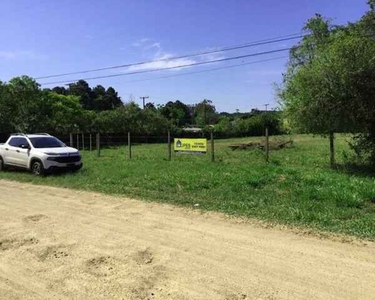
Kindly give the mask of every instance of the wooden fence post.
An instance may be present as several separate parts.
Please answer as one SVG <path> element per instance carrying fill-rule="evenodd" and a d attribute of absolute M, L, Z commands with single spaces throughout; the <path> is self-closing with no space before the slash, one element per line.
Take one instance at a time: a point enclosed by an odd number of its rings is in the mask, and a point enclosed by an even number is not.
<path fill-rule="evenodd" d="M 334 138 L 334 132 L 332 131 L 330 131 L 329 139 L 330 141 L 330 166 L 332 169 L 335 168 L 336 163 L 335 160 L 335 155 Z"/>
<path fill-rule="evenodd" d="M 82 150 L 85 150 L 85 146 L 84 133 L 82 133 Z"/>
<path fill-rule="evenodd" d="M 73 135 L 74 134 L 70 133 L 70 147 L 71 147 L 75 146 L 73 144 Z"/>
<path fill-rule="evenodd" d="M 265 144 L 266 160 L 267 164 L 269 161 L 269 132 L 268 127 L 266 127 L 265 132 L 266 139 Z"/>
<path fill-rule="evenodd" d="M 214 162 L 215 160 L 215 155 L 214 140 L 214 135 L 212 130 L 211 133 L 211 137 L 210 135 L 211 139 L 211 162 Z"/>
<path fill-rule="evenodd" d="M 97 133 L 96 138 L 96 144 L 97 152 L 97 156 L 100 157 L 100 133 Z"/>
<path fill-rule="evenodd" d="M 92 151 L 92 135 L 90 132 L 89 139 L 89 150 Z"/>
<path fill-rule="evenodd" d="M 79 135 L 77 132 L 77 147 L 76 147 L 79 151 L 79 145 L 80 147 L 79 142 Z"/>
<path fill-rule="evenodd" d="M 168 160 L 171 161 L 172 155 L 171 139 L 171 134 L 169 129 L 168 132 Z"/>
<path fill-rule="evenodd" d="M 131 141 L 131 135 L 129 131 L 128 134 L 128 145 L 129 155 L 129 159 L 133 158 L 132 157 Z"/>

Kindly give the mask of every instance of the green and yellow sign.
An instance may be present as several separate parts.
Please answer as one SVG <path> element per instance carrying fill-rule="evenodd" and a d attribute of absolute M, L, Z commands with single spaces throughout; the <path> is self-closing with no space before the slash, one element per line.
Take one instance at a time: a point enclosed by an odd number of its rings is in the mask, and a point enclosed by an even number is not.
<path fill-rule="evenodd" d="M 207 152 L 207 140 L 205 139 L 197 139 L 175 138 L 174 141 L 174 151 L 177 153 L 181 153 L 200 154 L 206 154 Z"/>

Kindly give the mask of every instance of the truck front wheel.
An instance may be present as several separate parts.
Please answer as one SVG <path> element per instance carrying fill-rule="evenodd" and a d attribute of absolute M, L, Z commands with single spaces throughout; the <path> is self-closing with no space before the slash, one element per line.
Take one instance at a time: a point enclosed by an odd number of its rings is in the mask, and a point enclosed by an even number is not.
<path fill-rule="evenodd" d="M 42 163 L 38 161 L 34 161 L 32 164 L 31 169 L 32 174 L 39 176 L 43 176 L 45 172 L 44 168 Z"/>

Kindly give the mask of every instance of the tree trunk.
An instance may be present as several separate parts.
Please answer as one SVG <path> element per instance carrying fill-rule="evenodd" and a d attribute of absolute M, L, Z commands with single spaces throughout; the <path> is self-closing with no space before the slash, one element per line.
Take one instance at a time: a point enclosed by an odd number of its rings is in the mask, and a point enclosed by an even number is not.
<path fill-rule="evenodd" d="M 335 155 L 334 138 L 334 133 L 332 130 L 329 135 L 330 145 L 330 166 L 331 168 L 335 168 L 336 163 L 335 160 Z"/>

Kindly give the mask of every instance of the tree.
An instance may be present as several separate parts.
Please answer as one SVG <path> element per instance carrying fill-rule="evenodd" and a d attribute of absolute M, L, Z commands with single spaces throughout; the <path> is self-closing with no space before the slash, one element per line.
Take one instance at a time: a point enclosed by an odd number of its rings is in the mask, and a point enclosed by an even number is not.
<path fill-rule="evenodd" d="M 369 5 L 371 10 L 374 11 L 375 9 L 375 0 L 367 0 L 367 4 Z"/>
<path fill-rule="evenodd" d="M 211 100 L 204 99 L 203 101 L 197 104 L 193 107 L 195 123 L 200 126 L 204 126 L 213 124 L 217 122 L 219 118 L 219 117 L 216 112 L 216 109 Z"/>
<path fill-rule="evenodd" d="M 331 166 L 335 165 L 334 152 L 334 132 L 360 132 L 372 130 L 375 108 L 373 97 L 375 90 L 373 79 L 375 75 L 375 45 L 372 39 L 360 29 L 359 23 L 349 25 L 345 27 L 332 27 L 318 15 L 317 18 L 309 20 L 305 28 L 311 29 L 311 36 L 301 42 L 297 51 L 292 51 L 289 67 L 284 77 L 284 82 L 279 94 L 284 109 L 291 124 L 302 131 L 321 134 L 330 136 Z M 322 22 L 326 22 L 323 27 Z"/>
<path fill-rule="evenodd" d="M 81 128 L 82 130 L 81 122 L 83 121 L 84 111 L 81 104 L 78 96 L 68 95 L 64 95 L 58 94 L 54 92 L 50 92 L 47 96 L 50 103 L 52 107 L 51 111 L 51 115 L 49 117 L 51 124 L 51 131 L 59 133 L 67 133 L 77 131 Z"/>
<path fill-rule="evenodd" d="M 178 126 L 184 126 L 188 124 L 191 124 L 191 115 L 188 106 L 181 102 L 181 101 L 178 100 L 174 102 L 170 101 L 160 108 L 160 113 L 166 118 L 171 121 Z"/>
<path fill-rule="evenodd" d="M 118 94 L 113 87 L 109 87 L 106 91 L 104 98 L 105 106 L 106 109 L 114 109 L 122 106 L 123 104 L 120 97 L 119 98 Z"/>
<path fill-rule="evenodd" d="M 93 104 L 92 93 L 91 89 L 86 81 L 82 80 L 80 80 L 76 83 L 70 84 L 69 87 L 69 94 L 73 95 L 78 96 L 80 97 L 80 101 L 84 109 L 90 110 L 94 109 Z"/>
<path fill-rule="evenodd" d="M 54 87 L 52 90 L 52 92 L 63 95 L 68 95 L 68 91 L 65 87 L 61 87 L 57 86 L 58 87 Z"/>
<path fill-rule="evenodd" d="M 14 129 L 20 132 L 33 132 L 42 130 L 47 126 L 43 123 L 46 122 L 46 116 L 49 112 L 49 103 L 45 102 L 43 96 L 40 86 L 35 80 L 27 76 L 13 78 L 9 81 L 8 85 L 10 96 L 15 106 L 15 111 L 13 115 L 13 119 Z"/>
<path fill-rule="evenodd" d="M 96 87 L 92 89 L 92 91 L 91 95 L 93 99 L 92 101 L 94 110 L 97 111 L 109 110 L 110 108 L 108 104 L 107 104 L 105 100 L 106 92 L 105 88 L 101 85 L 97 85 Z"/>
<path fill-rule="evenodd" d="M 16 102 L 12 99 L 9 87 L 7 84 L 0 81 L 0 132 L 10 132 L 15 130 L 15 122 L 18 111 L 18 107 Z"/>
<path fill-rule="evenodd" d="M 154 104 L 154 103 L 149 102 L 145 104 L 145 109 L 147 109 L 155 111 L 157 110 Z"/>

